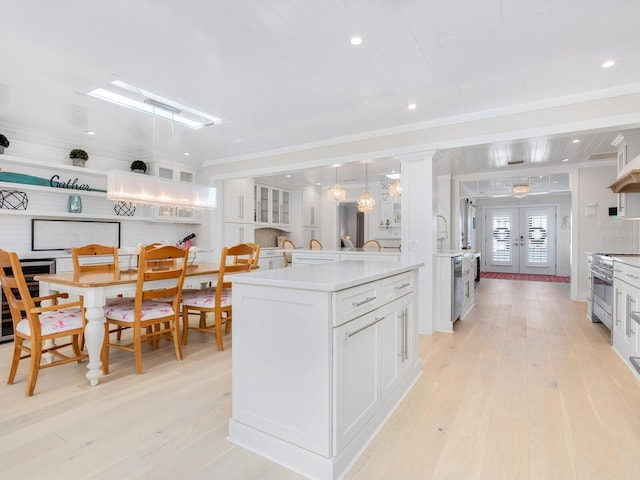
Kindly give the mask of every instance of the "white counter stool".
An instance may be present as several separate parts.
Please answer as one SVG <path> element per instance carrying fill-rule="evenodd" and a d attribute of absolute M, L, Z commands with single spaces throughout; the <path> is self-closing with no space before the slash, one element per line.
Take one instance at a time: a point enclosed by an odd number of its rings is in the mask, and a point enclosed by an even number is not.
<path fill-rule="evenodd" d="M 362 250 L 365 251 L 381 251 L 382 248 L 380 243 L 376 240 L 367 240 L 363 245 Z"/>
<path fill-rule="evenodd" d="M 292 250 L 296 249 L 294 244 L 291 240 L 287 239 L 285 239 L 282 243 L 284 262 L 286 267 L 290 266 L 292 263 L 292 255 L 291 250 Z"/>

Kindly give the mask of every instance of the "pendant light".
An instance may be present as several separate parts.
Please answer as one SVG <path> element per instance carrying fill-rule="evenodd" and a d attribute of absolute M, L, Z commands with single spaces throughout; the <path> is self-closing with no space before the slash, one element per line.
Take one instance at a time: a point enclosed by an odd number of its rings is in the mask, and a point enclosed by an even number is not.
<path fill-rule="evenodd" d="M 522 178 L 510 188 L 510 193 L 516 198 L 521 198 L 527 195 L 530 191 L 530 178 L 526 177 Z"/>
<path fill-rule="evenodd" d="M 357 209 L 359 212 L 368 213 L 373 209 L 375 205 L 375 201 L 373 197 L 369 194 L 368 189 L 368 166 L 365 162 L 365 190 L 360 198 L 357 203 Z"/>
<path fill-rule="evenodd" d="M 337 204 L 346 199 L 346 190 L 338 184 L 338 165 L 335 166 L 336 172 L 336 180 L 335 185 L 327 190 L 327 199 L 336 201 Z"/>
<path fill-rule="evenodd" d="M 165 179 L 150 175 L 114 170 L 107 173 L 107 198 L 115 202 L 125 202 L 163 207 L 174 207 L 199 210 L 216 208 L 216 187 L 174 180 Z M 173 153 L 173 135 L 174 121 L 171 126 L 172 155 Z M 155 144 L 155 117 L 153 123 L 153 135 Z"/>

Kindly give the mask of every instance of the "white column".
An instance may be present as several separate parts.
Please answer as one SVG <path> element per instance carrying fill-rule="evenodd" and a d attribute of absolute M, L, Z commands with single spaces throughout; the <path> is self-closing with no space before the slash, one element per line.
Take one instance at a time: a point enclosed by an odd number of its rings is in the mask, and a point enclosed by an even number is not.
<path fill-rule="evenodd" d="M 402 244 L 402 262 L 424 263 L 423 267 L 418 270 L 419 280 L 419 314 L 418 331 L 422 334 L 431 334 L 433 330 L 433 262 L 434 240 L 435 236 L 432 228 L 435 219 L 434 204 L 434 193 L 432 165 L 435 151 L 431 150 L 399 158 L 401 162 L 402 204 L 401 240 Z"/>

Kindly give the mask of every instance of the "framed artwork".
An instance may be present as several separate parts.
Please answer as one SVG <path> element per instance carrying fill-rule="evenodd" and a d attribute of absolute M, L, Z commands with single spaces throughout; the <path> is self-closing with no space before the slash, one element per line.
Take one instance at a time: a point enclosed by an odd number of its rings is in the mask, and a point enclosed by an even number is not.
<path fill-rule="evenodd" d="M 63 220 L 37 219 L 32 219 L 32 251 L 65 250 L 84 245 L 94 243 L 105 245 L 114 245 L 120 248 L 120 222 Z"/>

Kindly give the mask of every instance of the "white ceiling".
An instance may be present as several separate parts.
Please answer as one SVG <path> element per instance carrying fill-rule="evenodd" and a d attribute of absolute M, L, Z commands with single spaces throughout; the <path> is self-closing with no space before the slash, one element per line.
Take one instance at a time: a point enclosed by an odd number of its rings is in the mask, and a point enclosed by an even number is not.
<path fill-rule="evenodd" d="M 163 149 L 194 165 L 344 136 L 414 124 L 469 113 L 634 84 L 640 79 L 640 3 L 636 0 L 313 0 L 194 0 L 179 2 L 172 0 L 103 1 L 65 0 L 54 2 L 23 0 L 3 3 L 0 28 L 0 131 L 11 139 L 74 148 L 122 159 L 150 158 Z M 610 142 L 617 132 L 580 132 L 581 144 L 571 144 L 569 137 L 543 138 L 439 152 L 438 162 L 454 173 L 481 171 L 498 167 L 510 159 L 522 159 L 537 165 L 560 163 L 563 157 L 586 160 L 593 154 L 613 151 Z M 175 127 L 172 131 L 150 117 L 80 94 L 114 77 L 223 119 L 223 124 L 198 130 Z M 372 163 L 370 178 L 396 167 L 396 158 Z M 325 168 L 318 170 L 325 184 L 334 182 L 335 171 Z M 618 60 L 614 67 L 605 71 L 600 64 L 609 57 Z M 357 33 L 365 42 L 356 48 L 348 40 Z M 344 179 L 364 170 L 360 165 L 340 176 Z M 414 111 L 407 108 L 409 102 L 418 104 Z"/>

